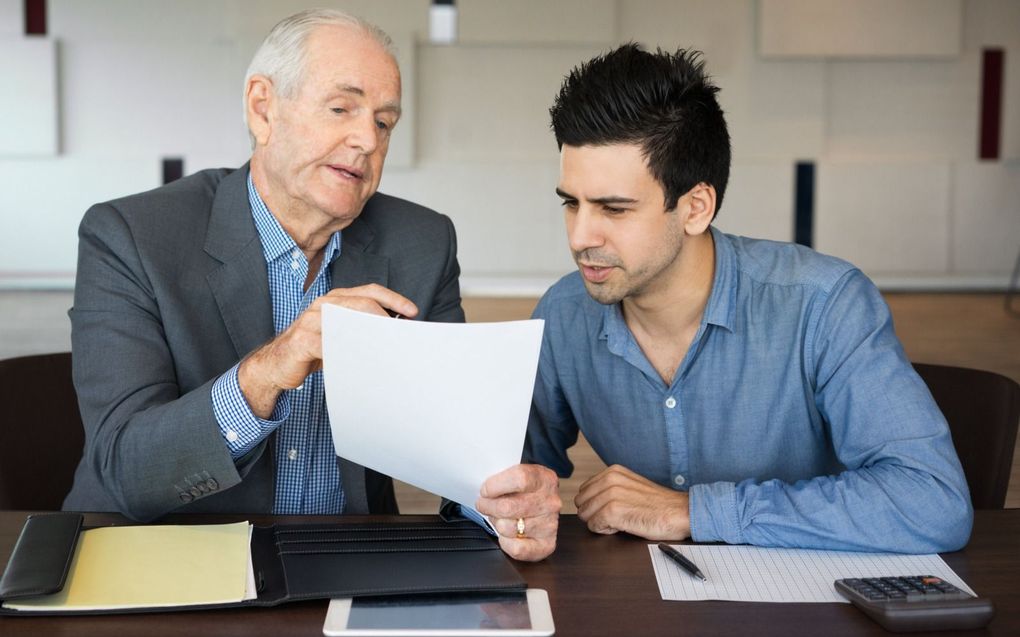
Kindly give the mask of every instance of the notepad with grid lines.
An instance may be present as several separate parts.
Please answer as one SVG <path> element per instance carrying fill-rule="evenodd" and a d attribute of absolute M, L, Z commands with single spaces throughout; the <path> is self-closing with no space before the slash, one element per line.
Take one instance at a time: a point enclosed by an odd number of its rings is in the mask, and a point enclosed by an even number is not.
<path fill-rule="evenodd" d="M 973 590 L 937 555 L 908 555 L 720 545 L 701 546 L 673 545 L 695 563 L 706 576 L 707 583 L 693 577 L 667 558 L 655 544 L 648 544 L 649 551 L 662 599 L 679 601 L 716 600 L 764 602 L 849 602 L 836 592 L 832 582 L 837 579 L 855 577 L 875 577 L 913 575 L 935 575 L 972 594 Z"/>

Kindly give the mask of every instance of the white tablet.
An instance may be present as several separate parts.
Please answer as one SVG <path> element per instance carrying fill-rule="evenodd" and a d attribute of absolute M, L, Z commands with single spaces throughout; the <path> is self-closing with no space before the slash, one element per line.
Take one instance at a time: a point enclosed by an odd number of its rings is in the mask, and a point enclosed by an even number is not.
<path fill-rule="evenodd" d="M 536 637 L 554 635 L 554 625 L 546 591 L 541 589 L 530 589 L 517 593 L 401 596 L 331 599 L 322 633 L 330 637 L 419 637 L 442 636 Z"/>

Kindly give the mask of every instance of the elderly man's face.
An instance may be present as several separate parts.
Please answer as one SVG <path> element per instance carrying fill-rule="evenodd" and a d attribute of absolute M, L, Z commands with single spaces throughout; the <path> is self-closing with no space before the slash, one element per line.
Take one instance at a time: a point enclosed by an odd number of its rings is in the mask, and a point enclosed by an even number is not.
<path fill-rule="evenodd" d="M 398 68 L 389 54 L 368 35 L 352 28 L 328 26 L 318 28 L 307 39 L 304 72 L 298 92 L 289 98 L 275 99 L 269 135 L 262 150 L 267 174 L 275 191 L 287 193 L 284 214 L 321 217 L 321 223 L 347 225 L 354 220 L 378 187 L 391 133 L 400 113 L 400 78 Z"/>

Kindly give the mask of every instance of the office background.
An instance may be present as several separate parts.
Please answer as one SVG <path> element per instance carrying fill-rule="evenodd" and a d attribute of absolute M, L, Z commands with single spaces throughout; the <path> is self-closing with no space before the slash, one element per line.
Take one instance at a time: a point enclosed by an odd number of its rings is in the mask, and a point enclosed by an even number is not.
<path fill-rule="evenodd" d="M 250 151 L 240 108 L 244 73 L 253 52 L 275 21 L 308 6 L 334 6 L 377 22 L 395 38 L 403 74 L 405 114 L 395 132 L 380 190 L 428 205 L 452 217 L 457 227 L 469 319 L 526 316 L 536 296 L 571 267 L 555 188 L 559 159 L 546 114 L 563 75 L 574 65 L 625 40 L 671 49 L 681 46 L 703 50 L 730 125 L 735 160 L 725 204 L 715 224 L 726 232 L 782 240 L 799 239 L 858 265 L 887 292 L 1004 292 L 1020 247 L 1020 0 L 457 0 L 457 39 L 452 45 L 429 42 L 430 0 L 0 0 L 0 357 L 69 348 L 68 308 L 74 277 L 77 224 L 89 204 L 156 187 L 175 174 L 244 163 Z M 889 299 L 911 358 L 993 369 L 1020 381 L 1020 321 L 1002 311 L 1001 295 L 926 296 L 920 306 Z"/>
<path fill-rule="evenodd" d="M 624 41 L 704 50 L 731 126 L 735 159 L 730 188 L 717 224 L 729 233 L 793 240 L 798 161 L 814 165 L 813 236 L 815 248 L 853 261 L 886 289 L 1003 289 L 1020 245 L 1020 1 L 1008 0 L 459 0 L 458 40 L 452 45 L 429 44 L 429 0 L 318 1 L 349 10 L 381 24 L 396 40 L 404 75 L 405 117 L 397 127 L 381 190 L 429 205 L 455 219 L 466 294 L 538 294 L 570 267 L 555 189 L 558 157 L 546 114 L 563 74 L 578 62 Z M 89 204 L 162 184 L 164 160 L 181 161 L 184 172 L 243 163 L 249 151 L 241 113 L 242 78 L 251 55 L 273 23 L 315 0 L 47 0 L 45 37 L 24 35 L 25 0 L 0 0 L 0 238 L 0 286 L 7 288 L 70 287 L 74 280 L 77 223 Z M 998 160 L 979 160 L 984 51 L 1004 53 Z"/>

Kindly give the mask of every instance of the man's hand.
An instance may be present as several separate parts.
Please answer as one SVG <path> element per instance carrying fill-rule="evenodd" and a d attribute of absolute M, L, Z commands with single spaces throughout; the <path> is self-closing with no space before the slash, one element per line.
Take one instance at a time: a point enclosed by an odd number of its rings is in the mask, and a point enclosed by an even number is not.
<path fill-rule="evenodd" d="M 575 500 L 579 518 L 586 523 L 591 531 L 602 534 L 610 534 L 622 531 L 651 540 L 680 540 L 688 538 L 690 533 L 688 494 L 658 485 L 620 465 L 613 465 L 586 481 L 580 488 Z"/>
<path fill-rule="evenodd" d="M 525 561 L 537 561 L 543 559 L 555 550 L 559 514 L 562 502 L 559 496 L 557 475 L 549 469 L 538 465 L 520 464 L 509 468 L 487 479 L 481 488 L 481 496 L 476 503 L 476 510 L 489 517 L 499 535 L 500 547 L 513 558 Z M 524 537 L 518 537 L 518 519 L 524 520 Z"/>
<path fill-rule="evenodd" d="M 244 359 L 238 369 L 239 385 L 254 414 L 261 418 L 269 418 L 282 391 L 300 386 L 308 375 L 322 368 L 321 307 L 326 304 L 336 305 L 364 312 L 387 316 L 389 311 L 408 317 L 415 317 L 419 310 L 409 299 L 378 284 L 370 284 L 354 288 L 334 289 L 318 298 L 281 333 Z"/>

